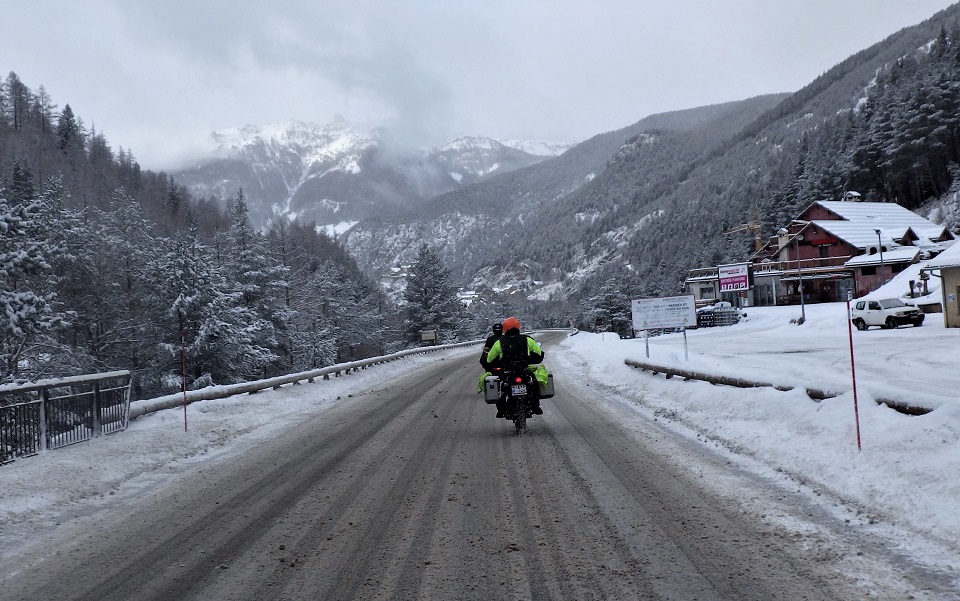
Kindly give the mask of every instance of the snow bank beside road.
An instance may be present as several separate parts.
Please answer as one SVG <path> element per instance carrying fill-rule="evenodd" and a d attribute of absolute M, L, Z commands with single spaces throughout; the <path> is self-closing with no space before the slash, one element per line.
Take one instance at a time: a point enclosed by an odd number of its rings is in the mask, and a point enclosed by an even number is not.
<path fill-rule="evenodd" d="M 903 526 L 952 550 L 955 567 L 960 570 L 960 516 L 955 507 L 960 494 L 960 400 L 955 397 L 960 384 L 955 356 L 960 346 L 960 330 L 946 330 L 933 314 L 923 327 L 853 332 L 856 352 L 862 451 L 857 450 L 856 432 L 844 303 L 807 306 L 807 322 L 800 327 L 789 320 L 799 316 L 799 307 L 749 308 L 749 321 L 730 327 L 688 331 L 690 361 L 685 361 L 681 333 L 650 338 L 650 361 L 721 373 L 727 376 L 786 383 L 798 387 L 788 393 L 769 388 L 743 389 L 653 375 L 624 365 L 627 357 L 646 362 L 644 339 L 620 340 L 614 335 L 582 333 L 563 342 L 552 358 L 560 378 L 582 373 L 605 388 L 604 400 L 620 399 L 635 404 L 639 412 L 678 422 L 736 454 L 753 458 L 814 492 L 860 510 L 868 527 L 873 523 Z M 873 402 L 873 398 L 892 396 L 926 400 L 935 410 L 924 416 L 908 416 Z M 842 395 L 817 402 L 805 395 L 804 387 L 836 390 Z"/>

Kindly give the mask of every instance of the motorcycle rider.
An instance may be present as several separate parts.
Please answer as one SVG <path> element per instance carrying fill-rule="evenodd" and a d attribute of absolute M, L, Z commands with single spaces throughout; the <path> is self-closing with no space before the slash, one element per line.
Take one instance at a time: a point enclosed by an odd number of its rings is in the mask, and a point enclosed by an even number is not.
<path fill-rule="evenodd" d="M 492 325 L 492 334 L 488 336 L 484 344 L 480 358 L 480 362 L 486 372 L 491 371 L 491 366 L 487 360 L 487 356 L 493 345 L 502 335 L 503 330 L 502 323 L 498 322 Z"/>
<path fill-rule="evenodd" d="M 502 324 L 503 334 L 492 346 L 486 357 L 487 363 L 494 368 L 522 362 L 528 369 L 532 365 L 541 364 L 544 358 L 544 353 L 539 344 L 531 337 L 520 333 L 521 326 L 519 320 L 514 317 L 508 317 Z M 543 411 L 540 407 L 539 390 L 535 385 L 531 394 L 533 414 L 542 415 Z M 498 400 L 497 405 L 497 418 L 505 417 L 505 409 Z"/>

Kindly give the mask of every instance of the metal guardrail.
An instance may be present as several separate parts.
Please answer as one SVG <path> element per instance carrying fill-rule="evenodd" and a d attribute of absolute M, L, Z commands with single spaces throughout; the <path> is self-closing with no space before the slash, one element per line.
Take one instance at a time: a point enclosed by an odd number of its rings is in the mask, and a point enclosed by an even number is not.
<path fill-rule="evenodd" d="M 130 420 L 153 412 L 203 400 L 213 400 L 246 393 L 250 394 L 270 388 L 277 389 L 284 385 L 336 377 L 407 356 L 481 344 L 484 340 L 415 348 L 391 354 L 268 379 L 223 386 L 215 386 L 130 403 L 130 372 L 124 371 L 41 381 L 28 385 L 0 385 L 0 464 L 47 449 L 59 448 L 97 436 L 125 429 Z"/>
<path fill-rule="evenodd" d="M 0 464 L 44 450 L 59 448 L 125 429 L 129 421 L 130 371 L 116 371 L 105 373 L 39 381 L 29 384 L 0 386 Z"/>
<path fill-rule="evenodd" d="M 214 386 L 165 396 L 136 402 L 131 405 L 129 419 L 134 419 L 149 413 L 177 407 L 199 401 L 220 399 L 240 394 L 250 394 L 267 389 L 277 389 L 286 384 L 298 384 L 305 381 L 312 382 L 318 378 L 327 380 L 332 376 L 337 377 L 375 365 L 392 361 L 409 355 L 435 352 L 448 349 L 481 344 L 485 340 L 475 340 L 466 342 L 409 349 L 395 353 L 321 368 L 314 370 L 232 385 Z"/>
<path fill-rule="evenodd" d="M 625 364 L 638 369 L 652 372 L 653 376 L 663 373 L 667 380 L 679 375 L 684 381 L 693 380 L 705 381 L 710 383 L 743 388 L 752 388 L 769 387 L 781 391 L 792 391 L 795 386 L 758 381 L 712 373 L 706 373 L 677 367 L 665 366 L 649 362 L 643 362 L 625 358 Z M 874 400 L 878 406 L 884 404 L 901 413 L 913 416 L 924 415 L 931 412 L 932 408 L 887 398 L 875 397 Z M 817 402 L 838 396 L 843 393 L 807 387 L 803 388 L 808 397 Z"/>

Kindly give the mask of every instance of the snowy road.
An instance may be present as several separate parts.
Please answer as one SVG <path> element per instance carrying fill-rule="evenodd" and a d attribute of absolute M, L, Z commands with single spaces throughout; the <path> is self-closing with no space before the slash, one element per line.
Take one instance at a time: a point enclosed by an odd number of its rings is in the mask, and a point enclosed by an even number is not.
<path fill-rule="evenodd" d="M 574 359 L 550 353 L 561 333 L 542 336 L 557 377 L 557 397 L 544 403 L 546 416 L 530 421 L 528 433 L 520 439 L 476 393 L 476 350 L 455 353 L 368 392 L 321 408 L 285 435 L 224 457 L 178 464 L 179 473 L 122 492 L 112 503 L 123 511 L 90 511 L 20 549 L 16 563 L 7 555 L 0 578 L 3 599 L 149 600 L 200 599 L 654 599 L 743 600 L 864 598 L 849 568 L 850 556 L 866 576 L 886 571 L 887 552 L 870 541 L 842 535 L 843 523 L 808 498 L 755 475 L 658 420 L 639 421 L 623 403 L 595 402 L 608 393 L 595 383 L 565 378 L 558 367 L 574 368 Z M 872 598 L 901 598 L 910 584 L 891 581 L 873 589 Z M 778 524 L 793 522 L 789 530 L 757 518 L 757 507 L 779 515 Z M 717 490 L 736 490 L 744 505 Z"/>

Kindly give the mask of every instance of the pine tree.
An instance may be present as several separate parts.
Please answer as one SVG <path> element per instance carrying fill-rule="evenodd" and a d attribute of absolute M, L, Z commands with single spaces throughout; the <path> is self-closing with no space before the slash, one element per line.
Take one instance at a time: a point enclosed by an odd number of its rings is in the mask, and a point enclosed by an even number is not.
<path fill-rule="evenodd" d="M 32 176 L 28 167 L 21 164 L 20 161 L 15 161 L 13 165 L 9 186 L 7 190 L 7 195 L 10 201 L 16 204 L 30 203 L 35 199 L 35 190 Z"/>
<path fill-rule="evenodd" d="M 55 109 L 58 107 L 52 101 L 44 86 L 40 85 L 35 96 L 34 108 L 35 118 L 39 123 L 42 132 L 46 132 L 52 128 Z"/>
<path fill-rule="evenodd" d="M 157 375 L 163 387 L 177 389 L 182 385 L 181 370 L 181 336 L 185 347 L 187 367 L 187 385 L 193 387 L 241 382 L 263 376 L 264 369 L 278 358 L 274 353 L 259 342 L 259 336 L 267 325 L 242 303 L 241 294 L 234 289 L 211 259 L 207 248 L 200 243 L 195 230 L 188 236 L 180 236 L 168 244 L 168 249 L 149 267 L 152 281 L 163 281 L 167 285 L 154 289 L 149 301 L 153 310 L 153 322 L 160 350 L 156 363 Z"/>
<path fill-rule="evenodd" d="M 581 303 L 584 323 L 595 331 L 613 331 L 624 337 L 632 335 L 632 321 L 631 300 L 637 296 L 625 274 L 619 274 L 605 279 L 596 293 L 585 298 Z M 658 271 L 662 273 L 667 269 L 666 261 L 661 261 Z M 660 279 L 666 279 L 664 274 Z"/>
<path fill-rule="evenodd" d="M 142 373 L 150 361 L 155 350 L 148 321 L 147 295 L 151 285 L 146 267 L 156 260 L 157 241 L 152 237 L 151 226 L 143 216 L 139 203 L 120 188 L 113 193 L 109 212 L 105 213 L 97 227 L 97 237 L 103 281 L 112 293 L 105 302 L 107 306 L 105 313 L 91 317 L 101 323 L 100 334 L 101 345 L 96 356 L 107 365 L 119 366 L 132 371 L 135 396 L 139 396 L 143 388 Z"/>
<path fill-rule="evenodd" d="M 61 365 L 57 375 L 102 371 L 105 364 L 97 361 L 96 352 L 98 346 L 97 319 L 105 319 L 109 313 L 106 303 L 110 296 L 103 291 L 110 289 L 103 281 L 100 271 L 105 262 L 99 251 L 100 238 L 95 233 L 85 213 L 65 208 L 68 195 L 59 176 L 47 181 L 39 198 L 39 220 L 43 225 L 37 236 L 42 236 L 53 251 L 49 260 L 52 270 L 37 285 L 56 297 L 58 307 L 69 313 L 69 325 L 60 330 L 61 353 L 54 360 Z"/>
<path fill-rule="evenodd" d="M 263 236 L 254 230 L 250 223 L 247 204 L 241 189 L 234 202 L 231 227 L 227 237 L 228 256 L 225 263 L 226 274 L 235 291 L 239 293 L 242 305 L 255 314 L 263 325 L 262 331 L 258 334 L 259 343 L 270 349 L 280 357 L 288 353 L 281 343 L 288 324 L 289 315 L 284 300 L 287 283 L 285 279 L 289 272 L 285 266 L 276 264 L 270 257 Z"/>
<path fill-rule="evenodd" d="M 63 324 L 64 316 L 54 308 L 55 295 L 44 292 L 35 287 L 37 277 L 42 277 L 51 271 L 50 259 L 56 252 L 43 234 L 44 228 L 39 219 L 41 205 L 35 198 L 17 203 L 8 202 L 5 192 L 0 188 L 0 383 L 22 378 L 33 378 L 42 374 L 44 350 L 39 346 L 53 329 Z"/>
<path fill-rule="evenodd" d="M 420 246 L 417 259 L 411 269 L 403 296 L 404 302 L 403 308 L 406 321 L 406 333 L 409 342 L 419 342 L 421 330 L 436 329 L 443 340 L 456 339 L 456 331 L 462 318 L 463 306 L 457 296 L 457 291 L 451 283 L 449 272 L 442 264 L 438 255 L 425 243 Z"/>
<path fill-rule="evenodd" d="M 6 99 L 5 113 L 3 116 L 11 127 L 16 130 L 20 130 L 24 127 L 31 102 L 32 94 L 30 90 L 20 79 L 17 74 L 11 71 L 2 85 Z"/>

